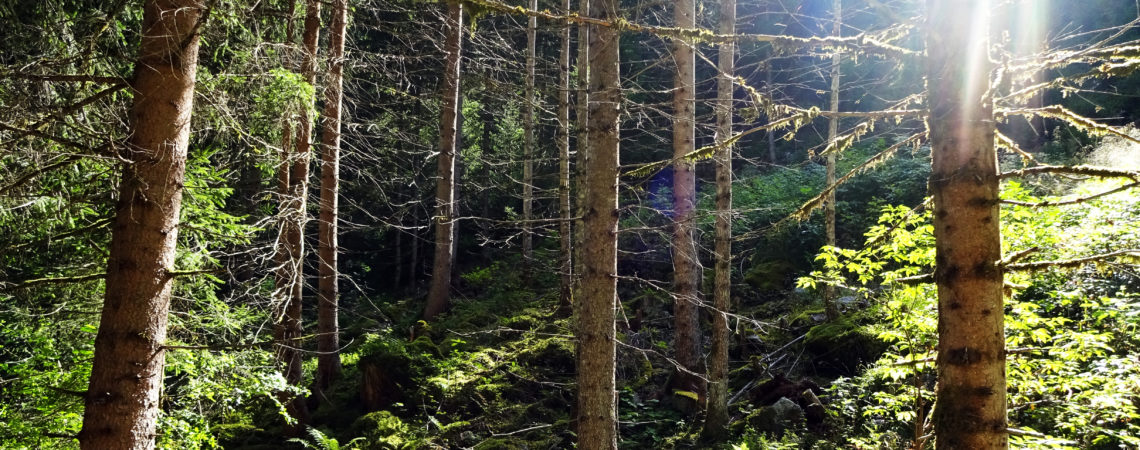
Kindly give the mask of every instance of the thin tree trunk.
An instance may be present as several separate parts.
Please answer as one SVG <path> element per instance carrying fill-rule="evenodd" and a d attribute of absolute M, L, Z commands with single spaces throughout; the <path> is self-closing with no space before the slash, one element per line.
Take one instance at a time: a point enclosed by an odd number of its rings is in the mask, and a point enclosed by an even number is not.
<path fill-rule="evenodd" d="M 412 213 L 411 246 L 411 258 L 407 283 L 407 287 L 414 291 L 419 277 L 420 264 L 421 264 L 419 256 L 421 244 L 419 225 L 419 219 L 417 210 L 413 208 Z"/>
<path fill-rule="evenodd" d="M 927 49 L 927 99 L 930 111 L 927 123 L 932 149 L 932 171 L 929 183 L 934 203 L 934 232 L 936 243 L 936 280 L 939 306 L 938 379 L 938 405 L 933 415 L 938 449 L 1007 449 L 1005 357 L 1003 322 L 1003 271 L 995 265 L 1001 258 L 1001 239 L 999 225 L 999 181 L 994 140 L 995 128 L 988 81 L 991 64 L 988 57 L 988 0 L 928 0 Z"/>
<path fill-rule="evenodd" d="M 574 234 L 571 253 L 572 265 L 572 302 L 576 309 L 579 303 L 576 299 L 581 298 L 581 277 L 584 271 L 583 250 L 585 237 L 584 222 L 589 173 L 586 169 L 589 156 L 589 76 L 590 70 L 589 53 L 589 26 L 581 23 L 577 28 L 577 74 L 575 116 L 577 130 L 575 162 L 575 189 L 574 210 L 576 219 L 571 231 Z M 589 17 L 590 0 L 578 0 L 579 14 L 583 17 Z"/>
<path fill-rule="evenodd" d="M 321 179 L 319 235 L 319 269 L 318 328 L 319 336 L 317 340 L 318 358 L 316 385 L 319 390 L 326 390 L 340 373 L 338 307 L 338 199 L 340 171 L 341 108 L 343 87 L 344 47 L 348 0 L 334 0 L 330 29 L 329 56 L 330 65 L 325 93 L 325 108 L 322 117 L 323 125 L 321 154 L 322 158 Z"/>
<path fill-rule="evenodd" d="M 775 135 L 772 129 L 768 129 L 766 132 L 768 147 L 768 151 L 770 160 L 773 165 L 778 164 L 778 157 L 775 142 Z M 765 87 L 767 90 L 769 98 L 774 98 L 775 90 L 773 84 L 772 62 L 770 61 L 765 64 L 765 70 L 766 82 Z M 769 116 L 765 116 L 769 122 L 773 119 Z"/>
<path fill-rule="evenodd" d="M 107 271 L 105 298 L 95 343 L 93 365 L 85 401 L 84 422 L 78 437 L 82 449 L 154 449 L 161 386 L 164 376 L 164 352 L 173 279 L 169 273 L 174 267 L 199 45 L 199 27 L 205 7 L 197 0 L 148 0 L 145 4 L 140 48 L 133 85 L 135 94 L 130 116 L 132 131 L 128 145 L 119 155 L 126 161 L 120 186 Z"/>
<path fill-rule="evenodd" d="M 590 187 L 587 192 L 583 257 L 585 269 L 582 279 L 582 297 L 578 323 L 579 359 L 578 382 L 578 427 L 579 449 L 617 449 L 617 420 L 615 390 L 616 331 L 615 324 L 617 265 L 619 122 L 621 91 L 619 76 L 619 31 L 615 28 L 590 25 L 589 62 L 591 70 L 589 78 L 590 103 L 589 107 L 590 155 L 588 166 Z M 596 0 L 590 7 L 592 17 L 614 22 L 620 17 L 617 0 Z"/>
<path fill-rule="evenodd" d="M 533 257 L 532 225 L 533 189 L 534 184 L 533 164 L 535 141 L 535 58 L 536 34 L 537 20 L 535 16 L 528 16 L 526 60 L 526 87 L 524 111 L 523 198 L 523 231 L 522 236 L 523 270 L 525 278 L 529 279 L 530 271 L 530 262 Z M 537 0 L 530 0 L 530 7 L 532 11 L 537 10 Z"/>
<path fill-rule="evenodd" d="M 836 243 L 836 198 L 834 189 L 827 197 L 825 204 L 825 219 L 826 241 L 827 245 L 834 247 Z M 839 112 L 840 66 L 842 58 L 840 52 L 833 53 L 830 79 L 830 111 Z M 824 292 L 825 316 L 832 321 L 840 315 L 836 303 L 836 287 L 831 285 L 825 285 Z M 836 153 L 832 152 L 826 156 L 826 181 L 828 187 L 836 182 Z M 842 12 L 842 0 L 833 0 L 833 7 L 834 18 L 832 35 L 838 38 L 841 34 Z M 833 115 L 829 120 L 828 137 L 828 142 L 834 142 L 838 134 L 839 118 Z"/>
<path fill-rule="evenodd" d="M 735 52 L 734 42 L 720 44 L 718 60 L 717 95 L 716 113 L 717 125 L 717 145 L 723 145 L 714 156 L 716 167 L 716 191 L 714 308 L 712 316 L 713 329 L 709 367 L 709 390 L 704 434 L 713 438 L 723 437 L 729 421 L 727 376 L 728 372 L 728 348 L 729 341 L 728 316 L 731 294 L 731 268 L 732 146 L 723 144 L 732 135 L 733 123 L 734 64 Z M 719 33 L 723 35 L 735 35 L 736 9 L 736 0 L 721 0 Z"/>
<path fill-rule="evenodd" d="M 570 45 L 571 36 L 570 27 L 568 23 L 562 30 L 562 36 L 559 63 L 558 132 L 559 166 L 559 206 L 561 222 L 559 227 L 560 245 L 560 285 L 559 310 L 563 316 L 569 314 L 572 309 L 572 267 L 571 254 L 572 250 L 571 227 L 570 182 Z M 563 10 L 569 15 L 571 6 L 570 0 L 563 0 Z"/>
<path fill-rule="evenodd" d="M 452 265 L 454 257 L 455 161 L 457 145 L 458 109 L 459 105 L 461 45 L 463 28 L 463 3 L 452 0 L 447 3 L 447 22 L 448 32 L 445 45 L 446 57 L 442 94 L 440 138 L 440 151 L 438 156 L 436 208 L 434 220 L 436 224 L 435 249 L 431 285 L 423 319 L 430 321 L 448 309 L 449 305 Z"/>
<path fill-rule="evenodd" d="M 700 264 L 694 237 L 696 189 L 695 182 L 695 163 L 685 156 L 694 151 L 695 131 L 695 56 L 691 41 L 675 40 L 673 52 L 676 68 L 673 94 L 673 143 L 674 155 L 673 188 L 674 200 L 673 223 L 674 309 L 675 333 L 674 349 L 677 361 L 680 365 L 673 381 L 673 388 L 704 395 L 703 379 L 696 374 L 703 372 L 700 367 L 699 294 Z M 674 5 L 674 23 L 677 28 L 690 29 L 695 26 L 695 2 L 691 0 L 675 0 Z"/>
<path fill-rule="evenodd" d="M 290 385 L 301 386 L 304 377 L 299 339 L 303 333 L 302 314 L 304 278 L 304 230 L 308 219 L 307 212 L 308 183 L 313 124 L 311 115 L 304 111 L 299 111 L 298 124 L 295 142 L 295 151 L 291 158 L 286 237 L 290 276 L 289 296 L 284 307 L 284 315 L 280 324 L 283 341 L 279 354 L 285 367 L 285 379 Z M 301 73 L 307 83 L 314 86 L 316 78 L 316 58 L 320 24 L 320 0 L 306 0 L 306 10 L 304 24 Z M 285 400 L 286 412 L 298 422 L 285 428 L 286 435 L 300 436 L 308 419 L 308 409 L 302 396 L 293 396 Z"/>

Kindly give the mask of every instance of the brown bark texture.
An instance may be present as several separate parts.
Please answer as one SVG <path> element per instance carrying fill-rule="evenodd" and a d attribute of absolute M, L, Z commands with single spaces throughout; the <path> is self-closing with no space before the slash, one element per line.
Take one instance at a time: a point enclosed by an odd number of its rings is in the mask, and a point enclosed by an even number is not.
<path fill-rule="evenodd" d="M 534 184 L 533 161 L 535 150 L 535 64 L 537 20 L 536 16 L 529 16 L 527 33 L 524 121 L 523 189 L 522 208 L 523 215 L 522 232 L 522 255 L 524 263 L 523 268 L 525 278 L 529 281 L 531 261 L 533 257 L 533 236 L 532 231 Z M 530 10 L 535 11 L 539 8 L 537 0 L 530 0 Z"/>
<path fill-rule="evenodd" d="M 729 339 L 728 318 L 731 295 L 731 270 L 732 146 L 726 145 L 717 149 L 714 158 L 716 169 L 715 272 L 713 301 L 711 349 L 709 363 L 709 383 L 706 419 L 704 431 L 705 435 L 714 438 L 722 437 L 729 423 L 727 378 L 728 370 L 728 343 Z M 735 43 L 729 42 L 720 45 L 718 57 L 717 102 L 715 107 L 717 144 L 721 145 L 732 135 L 733 123 L 733 104 L 735 61 Z M 736 11 L 736 0 L 720 0 L 720 10 L 719 33 L 726 35 L 735 34 Z"/>
<path fill-rule="evenodd" d="M 318 363 L 315 386 L 320 390 L 327 389 L 340 372 L 341 366 L 338 350 L 339 346 L 338 273 L 338 199 L 340 172 L 341 113 L 343 85 L 344 49 L 348 0 L 334 0 L 330 28 L 328 81 L 325 90 L 325 108 L 322 116 L 321 177 L 318 239 L 319 243 L 318 328 L 319 335 L 317 339 Z"/>
<path fill-rule="evenodd" d="M 82 449 L 154 449 L 164 365 L 164 351 L 173 278 L 169 274 L 174 264 L 191 119 L 199 43 L 198 30 L 205 6 L 197 0 L 150 0 L 145 2 L 140 49 L 132 86 L 136 92 L 130 112 L 131 138 L 120 155 L 125 161 L 112 233 L 104 302 L 95 343 L 93 366 L 85 402 L 83 427 L 77 438 Z"/>
<path fill-rule="evenodd" d="M 982 22 L 988 15 L 989 1 L 928 0 L 927 67 L 928 129 L 932 147 L 932 173 L 928 184 L 934 200 L 934 224 L 939 321 L 937 406 L 934 415 L 936 444 L 939 449 L 1007 449 L 1005 354 L 1003 324 L 1003 274 L 997 263 L 1001 258 L 1001 239 L 999 227 L 999 177 L 994 142 L 995 127 L 991 100 L 988 96 L 990 64 L 987 53 L 988 24 Z"/>
<path fill-rule="evenodd" d="M 833 53 L 830 77 L 830 112 L 839 112 L 840 68 L 842 57 L 840 52 Z M 825 204 L 825 223 L 826 243 L 830 246 L 836 246 L 836 198 L 834 189 L 827 197 Z M 836 301 L 836 287 L 831 285 L 825 285 L 824 292 L 825 316 L 832 320 L 838 318 L 839 313 Z M 831 36 L 840 37 L 842 29 L 842 0 L 833 0 L 833 6 L 834 22 Z M 826 185 L 831 187 L 836 181 L 836 153 L 832 152 L 826 156 Z M 829 118 L 828 135 L 828 142 L 834 142 L 838 134 L 839 118 L 834 116 Z"/>
<path fill-rule="evenodd" d="M 695 162 L 684 156 L 695 150 L 695 56 L 692 42 L 684 40 L 674 40 L 673 57 L 676 65 L 673 95 L 673 145 L 675 162 L 673 168 L 673 221 L 674 311 L 675 333 L 674 349 L 676 359 L 680 366 L 673 380 L 672 388 L 696 393 L 703 398 L 705 391 L 700 369 L 699 295 L 700 263 L 694 238 L 696 190 L 695 179 Z M 675 0 L 674 5 L 674 22 L 676 27 L 684 29 L 693 28 L 695 23 L 695 0 Z"/>
<path fill-rule="evenodd" d="M 577 308 L 578 300 L 581 296 L 581 276 L 584 270 L 582 249 L 584 245 L 584 219 L 586 208 L 586 193 L 588 189 L 588 177 L 587 164 L 589 153 L 589 128 L 588 124 L 589 112 L 589 75 L 590 71 L 589 54 L 589 26 L 583 23 L 577 26 L 577 50 L 576 61 L 577 71 L 575 109 L 576 134 L 574 171 L 574 210 L 576 219 L 572 228 L 573 237 L 572 250 L 572 288 L 573 306 Z M 583 17 L 589 17 L 590 0 L 578 0 L 579 14 Z"/>
<path fill-rule="evenodd" d="M 617 421 L 615 387 L 616 331 L 615 324 L 617 256 L 619 139 L 619 117 L 621 101 L 621 90 L 619 78 L 619 30 L 591 25 L 589 32 L 589 62 L 591 69 L 589 77 L 589 134 L 590 156 L 588 163 L 589 185 L 585 203 L 582 293 L 579 310 L 577 339 L 579 343 L 578 382 L 578 448 L 588 450 L 617 449 Z M 620 17 L 617 0 L 596 0 L 590 5 L 591 17 L 614 21 Z"/>
<path fill-rule="evenodd" d="M 447 6 L 447 23 L 448 31 L 445 44 L 446 60 L 442 91 L 442 105 L 437 176 L 437 186 L 435 216 L 435 249 L 431 284 L 423 319 L 430 321 L 437 315 L 446 311 L 449 305 L 452 265 L 454 257 L 455 169 L 455 159 L 457 146 L 461 48 L 463 25 L 462 21 L 463 5 L 457 1 L 448 1 Z"/>
<path fill-rule="evenodd" d="M 558 133 L 557 142 L 559 154 L 559 211 L 561 220 L 559 225 L 560 247 L 560 282 L 559 311 L 566 315 L 572 308 L 572 284 L 573 272 L 571 255 L 572 251 L 572 234 L 570 194 L 570 53 L 571 27 L 567 24 L 561 32 L 559 67 L 558 124 Z M 569 15 L 571 6 L 570 0 L 563 0 L 563 10 Z"/>

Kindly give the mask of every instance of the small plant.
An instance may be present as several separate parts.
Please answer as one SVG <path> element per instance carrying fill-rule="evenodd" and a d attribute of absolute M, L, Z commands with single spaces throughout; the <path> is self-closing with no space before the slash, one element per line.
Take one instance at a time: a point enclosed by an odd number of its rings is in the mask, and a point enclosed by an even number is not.
<path fill-rule="evenodd" d="M 336 438 L 327 436 L 322 432 L 316 428 L 308 427 L 307 430 L 312 440 L 311 441 L 297 438 L 290 439 L 289 442 L 293 442 L 301 444 L 305 449 L 330 450 L 340 450 L 342 447 Z M 346 443 L 344 448 L 347 448 L 356 442 L 363 440 L 363 437 L 357 437 Z"/>

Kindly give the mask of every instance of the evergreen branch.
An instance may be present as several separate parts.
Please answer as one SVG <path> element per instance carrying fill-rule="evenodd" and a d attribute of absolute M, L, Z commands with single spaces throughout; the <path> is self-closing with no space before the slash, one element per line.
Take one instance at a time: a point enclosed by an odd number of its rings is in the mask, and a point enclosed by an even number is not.
<path fill-rule="evenodd" d="M 82 282 L 104 278 L 106 274 L 102 272 L 82 275 L 61 277 L 48 277 L 28 280 L 18 283 L 10 284 L 0 287 L 0 292 L 5 292 L 28 288 L 41 285 Z"/>
<path fill-rule="evenodd" d="M 84 232 L 103 227 L 110 223 L 111 218 L 102 218 L 88 225 L 72 229 L 62 233 L 45 238 L 39 239 L 32 241 L 24 242 L 7 247 L 3 250 L 8 251 L 17 250 L 46 242 L 56 241 L 70 237 Z"/>
<path fill-rule="evenodd" d="M 1020 148 L 1020 146 L 1013 140 L 1007 136 L 1005 134 L 995 130 L 995 146 L 1007 149 L 1021 156 L 1023 160 L 1035 163 L 1037 163 L 1037 161 L 1032 155 Z"/>
<path fill-rule="evenodd" d="M 129 81 L 122 77 L 110 76 L 103 76 L 76 74 L 33 74 L 11 73 L 5 75 L 0 78 L 17 79 L 51 82 L 89 82 L 113 85 L 128 85 Z"/>
<path fill-rule="evenodd" d="M 1095 136 L 1114 135 L 1134 143 L 1140 144 L 1140 139 L 1134 138 L 1120 128 L 1102 124 L 1091 119 L 1077 114 L 1059 104 L 1040 108 L 1012 109 L 998 111 L 999 115 L 1035 115 L 1041 117 L 1061 120 L 1079 129 Z"/>
<path fill-rule="evenodd" d="M 998 267 L 1006 270 L 1021 271 L 1036 271 L 1049 268 L 1074 268 L 1118 257 L 1123 257 L 1140 258 L 1140 249 L 1126 249 L 1079 258 L 1062 260 L 1037 261 L 1035 262 L 1010 264 Z"/>
<path fill-rule="evenodd" d="M 1083 197 L 1067 200 L 1035 202 L 1025 202 L 1010 200 L 1002 200 L 1002 203 L 1007 204 L 1026 207 L 1049 207 L 1070 205 L 1082 203 L 1113 194 L 1140 186 L 1140 182 L 1133 182 L 1107 191 Z"/>
<path fill-rule="evenodd" d="M 615 28 L 621 31 L 643 32 L 663 37 L 688 42 L 726 43 L 731 42 L 766 42 L 775 46 L 795 48 L 811 48 L 836 47 L 844 50 L 859 51 L 897 57 L 915 56 L 922 53 L 883 42 L 866 33 L 848 37 L 811 37 L 805 38 L 783 35 L 753 34 L 744 34 L 722 35 L 705 28 L 689 28 L 656 26 L 637 24 L 620 18 L 610 21 L 603 19 L 582 16 L 574 12 L 566 15 L 552 13 L 548 10 L 537 11 L 518 6 L 514 6 L 495 0 L 461 0 L 463 4 L 470 5 L 472 11 L 493 11 L 503 13 L 520 15 L 569 24 L 590 25 Z"/>
<path fill-rule="evenodd" d="M 919 142 L 927 133 L 920 132 L 903 140 L 873 156 L 863 163 L 850 171 L 831 185 L 826 187 L 821 193 L 806 202 L 802 206 L 782 220 L 781 223 L 788 218 L 794 218 L 799 221 L 806 220 L 814 210 L 822 206 L 825 201 L 838 187 L 857 175 L 873 168 L 883 163 L 905 146 Z M 849 135 L 854 138 L 856 134 Z"/>
<path fill-rule="evenodd" d="M 1062 174 L 1086 176 L 1105 178 L 1127 178 L 1140 183 L 1140 171 L 1133 171 L 1086 165 L 1070 166 L 1062 166 L 1042 165 L 1001 173 L 999 179 L 1017 178 L 1024 177 L 1028 175 L 1051 174 Z"/>
<path fill-rule="evenodd" d="M 3 195 L 16 188 L 26 183 L 36 176 L 67 165 L 80 159 L 82 155 L 76 154 L 72 154 L 39 168 L 32 169 L 17 177 L 16 179 L 0 188 L 0 195 Z"/>

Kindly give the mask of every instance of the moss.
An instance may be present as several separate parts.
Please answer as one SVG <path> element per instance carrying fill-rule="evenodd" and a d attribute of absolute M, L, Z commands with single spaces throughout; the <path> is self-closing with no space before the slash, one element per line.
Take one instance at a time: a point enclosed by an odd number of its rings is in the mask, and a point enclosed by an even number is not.
<path fill-rule="evenodd" d="M 225 448 L 230 448 L 246 446 L 269 442 L 273 441 L 276 437 L 264 430 L 253 425 L 245 423 L 234 423 L 230 424 L 223 424 L 212 426 L 211 429 L 220 445 Z"/>
<path fill-rule="evenodd" d="M 393 450 L 407 447 L 411 443 L 407 438 L 410 433 L 410 427 L 399 418 L 386 411 L 377 411 L 357 418 L 351 427 L 351 435 L 365 438 L 360 448 L 370 450 Z"/>
<path fill-rule="evenodd" d="M 846 376 L 854 375 L 859 365 L 873 361 L 886 350 L 887 344 L 865 326 L 859 324 L 856 316 L 844 316 L 834 321 L 811 327 L 804 340 L 806 348 L 817 356 L 819 367 Z"/>

